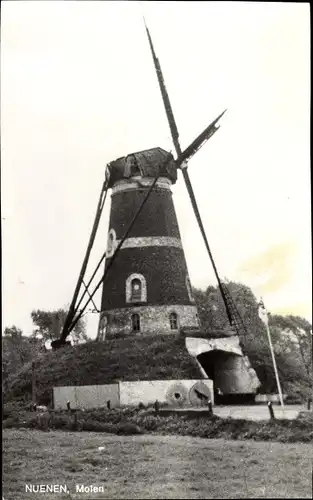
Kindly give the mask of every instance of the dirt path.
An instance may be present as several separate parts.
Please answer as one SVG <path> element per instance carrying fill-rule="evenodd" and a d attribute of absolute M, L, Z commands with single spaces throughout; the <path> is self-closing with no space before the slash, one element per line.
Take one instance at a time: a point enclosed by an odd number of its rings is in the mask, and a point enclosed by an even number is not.
<path fill-rule="evenodd" d="M 223 417 L 227 417 L 251 420 L 267 420 L 270 418 L 269 411 L 267 405 L 253 405 L 249 406 L 218 406 L 214 407 L 214 413 L 218 416 Z M 296 418 L 300 411 L 306 410 L 305 406 L 297 405 L 285 405 L 284 410 L 282 409 L 280 405 L 273 405 L 274 414 L 276 418 L 281 419 L 283 418 L 292 419 Z"/>

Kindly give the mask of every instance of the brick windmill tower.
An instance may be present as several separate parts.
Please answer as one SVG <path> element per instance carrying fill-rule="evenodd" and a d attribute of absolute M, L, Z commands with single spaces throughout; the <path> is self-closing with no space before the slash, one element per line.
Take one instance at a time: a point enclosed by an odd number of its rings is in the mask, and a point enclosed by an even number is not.
<path fill-rule="evenodd" d="M 98 340 L 123 335 L 140 334 L 173 333 L 180 329 L 200 328 L 197 309 L 192 296 L 191 286 L 172 196 L 171 187 L 177 180 L 177 169 L 181 168 L 190 194 L 191 185 L 187 171 L 187 162 L 195 153 L 215 132 L 219 128 L 216 124 L 222 114 L 182 153 L 179 143 L 179 136 L 164 81 L 160 65 L 155 53 L 150 34 L 146 26 L 147 34 L 177 156 L 176 160 L 167 152 L 160 148 L 134 153 L 110 163 L 107 171 L 108 187 L 112 188 L 112 200 L 106 257 L 106 269 L 117 247 L 120 253 L 116 258 L 113 272 L 109 273 L 103 283 L 103 291 L 98 336 Z M 154 178 L 155 184 L 144 207 L 124 242 L 118 247 L 120 241 L 140 204 L 150 189 Z M 192 192 L 192 202 L 196 203 Z"/>
<path fill-rule="evenodd" d="M 173 157 L 160 147 L 122 157 L 108 165 L 109 186 L 112 190 L 112 197 L 106 257 L 106 268 L 140 205 L 144 199 L 154 179 L 158 179 L 135 223 L 121 247 L 114 263 L 114 271 L 108 274 L 103 286 L 98 341 L 123 334 L 152 334 L 177 332 L 178 328 L 191 327 L 198 327 L 197 309 L 192 296 L 191 286 L 172 196 L 171 187 L 177 180 L 177 168 Z"/>

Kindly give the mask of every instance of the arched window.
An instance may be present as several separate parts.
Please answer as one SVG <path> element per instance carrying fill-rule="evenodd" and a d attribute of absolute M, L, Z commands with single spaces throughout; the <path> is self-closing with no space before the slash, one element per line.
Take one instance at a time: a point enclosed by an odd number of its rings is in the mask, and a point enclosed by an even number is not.
<path fill-rule="evenodd" d="M 131 318 L 132 322 L 132 331 L 135 332 L 140 332 L 140 318 L 139 314 L 135 313 L 136 314 L 133 314 Z"/>
<path fill-rule="evenodd" d="M 137 278 L 136 278 L 131 281 L 131 301 L 133 302 L 141 301 L 142 291 L 142 286 L 141 281 Z"/>
<path fill-rule="evenodd" d="M 178 328 L 178 317 L 176 313 L 174 312 L 173 311 L 170 315 L 169 320 L 170 318 L 170 326 L 171 330 L 177 330 Z"/>
<path fill-rule="evenodd" d="M 147 302 L 147 290 L 146 281 L 143 275 L 139 274 L 132 274 L 127 278 L 126 283 L 126 302 L 128 303 Z"/>

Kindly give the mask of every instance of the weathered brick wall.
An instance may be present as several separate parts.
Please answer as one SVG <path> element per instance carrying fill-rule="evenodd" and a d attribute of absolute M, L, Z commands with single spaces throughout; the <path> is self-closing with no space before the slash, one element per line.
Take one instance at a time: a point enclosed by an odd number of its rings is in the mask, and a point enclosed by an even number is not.
<path fill-rule="evenodd" d="M 107 319 L 106 333 L 103 340 L 107 340 L 121 333 L 128 335 L 132 335 L 141 336 L 147 334 L 177 334 L 179 330 L 171 330 L 169 317 L 172 312 L 176 313 L 178 317 L 178 328 L 198 327 L 198 320 L 197 309 L 195 305 L 184 305 L 176 304 L 167 306 L 150 306 L 128 307 L 106 311 L 102 313 Z M 131 315 L 137 312 L 140 316 L 140 332 L 135 333 L 132 331 Z"/>
<path fill-rule="evenodd" d="M 157 400 L 161 403 L 166 403 L 170 406 L 181 406 L 185 407 L 192 406 L 204 406 L 209 398 L 213 402 L 213 381 L 206 379 L 202 380 L 157 380 L 153 381 L 119 382 L 118 384 L 102 385 L 58 387 L 53 387 L 54 401 L 54 405 L 55 409 L 66 409 L 68 400 L 72 409 L 82 409 L 106 407 L 109 399 L 112 407 L 120 406 L 138 406 L 140 402 L 146 405 L 152 404 Z M 197 395 L 200 390 L 208 399 L 200 399 Z M 198 391 L 194 392 L 195 387 Z"/>
<path fill-rule="evenodd" d="M 144 206 L 128 236 L 128 237 L 161 236 L 170 236 L 180 238 L 180 234 L 176 215 L 172 198 L 171 190 L 157 189 L 150 194 Z M 139 188 L 135 190 L 120 192 L 112 195 L 112 199 L 109 228 L 113 228 L 117 234 L 117 239 L 121 239 L 146 195 L 148 190 L 147 188 Z"/>
<path fill-rule="evenodd" d="M 179 248 L 169 247 L 145 247 L 141 248 L 128 248 L 120 251 L 103 284 L 102 311 L 110 309 L 127 307 L 125 290 L 126 286 L 126 280 L 131 274 L 138 273 L 144 276 L 147 284 L 147 305 L 180 304 L 189 305 L 191 304 L 186 283 L 187 268 L 184 255 L 183 250 Z"/>

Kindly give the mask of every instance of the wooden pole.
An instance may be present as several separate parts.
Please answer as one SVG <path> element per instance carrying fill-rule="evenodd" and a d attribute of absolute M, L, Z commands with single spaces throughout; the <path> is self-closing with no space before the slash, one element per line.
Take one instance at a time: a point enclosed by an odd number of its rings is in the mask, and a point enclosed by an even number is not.
<path fill-rule="evenodd" d="M 208 403 L 208 407 L 209 415 L 212 416 L 213 414 L 213 409 L 211 400 L 209 400 Z"/>
<path fill-rule="evenodd" d="M 266 328 L 268 337 L 271 354 L 272 358 L 275 375 L 279 394 L 280 401 L 282 408 L 283 410 L 284 408 L 284 406 L 282 392 L 276 363 L 274 351 L 271 338 L 270 331 L 268 324 L 266 324 Z"/>
<path fill-rule="evenodd" d="M 35 366 L 35 362 L 32 362 L 32 402 L 35 406 L 36 402 L 36 375 Z"/>
<path fill-rule="evenodd" d="M 273 403 L 269 401 L 268 403 L 268 407 L 270 415 L 271 420 L 272 419 L 275 419 L 275 416 L 272 404 Z"/>

